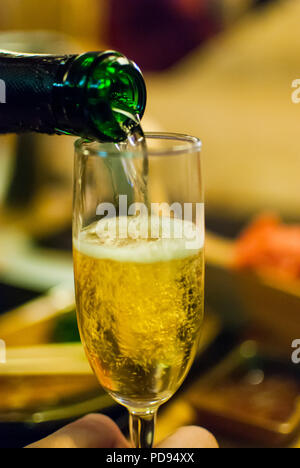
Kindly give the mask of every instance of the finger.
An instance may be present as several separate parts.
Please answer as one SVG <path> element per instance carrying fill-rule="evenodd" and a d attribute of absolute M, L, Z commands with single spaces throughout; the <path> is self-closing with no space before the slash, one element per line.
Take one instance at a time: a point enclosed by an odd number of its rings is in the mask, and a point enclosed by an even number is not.
<path fill-rule="evenodd" d="M 110 419 L 103 415 L 91 414 L 61 429 L 52 435 L 28 447 L 29 448 L 127 448 L 130 446 L 116 424 Z"/>
<path fill-rule="evenodd" d="M 195 426 L 181 428 L 159 445 L 158 448 L 219 448 L 216 440 L 212 434 L 206 430 L 202 428 Z"/>

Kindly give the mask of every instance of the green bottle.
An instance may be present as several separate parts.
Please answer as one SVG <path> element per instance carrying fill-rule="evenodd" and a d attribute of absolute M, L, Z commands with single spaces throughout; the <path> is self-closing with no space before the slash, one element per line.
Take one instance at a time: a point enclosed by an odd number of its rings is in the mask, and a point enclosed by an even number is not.
<path fill-rule="evenodd" d="M 16 54 L 3 51 L 0 55 L 0 134 L 34 132 L 50 134 L 68 134 L 101 141 L 114 142 L 125 140 L 129 131 L 138 124 L 144 113 L 146 104 L 146 88 L 142 74 L 137 65 L 118 52 L 111 51 L 86 53 L 81 55 L 60 56 Z"/>

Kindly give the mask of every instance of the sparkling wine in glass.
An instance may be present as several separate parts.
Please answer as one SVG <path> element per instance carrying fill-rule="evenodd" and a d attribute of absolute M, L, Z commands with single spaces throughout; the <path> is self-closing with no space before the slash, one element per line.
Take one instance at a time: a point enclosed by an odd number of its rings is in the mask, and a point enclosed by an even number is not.
<path fill-rule="evenodd" d="M 143 180 L 141 172 L 145 166 L 145 152 L 127 145 L 120 149 L 114 145 L 80 141 L 76 144 L 74 220 L 73 230 L 74 262 L 78 320 L 82 340 L 90 363 L 103 388 L 118 402 L 129 410 L 132 444 L 138 448 L 150 448 L 153 444 L 156 415 L 159 407 L 173 396 L 184 380 L 196 355 L 203 321 L 204 289 L 204 209 L 200 154 L 201 144 L 198 139 L 181 135 L 163 134 L 147 134 L 147 202 L 143 203 L 139 188 L 133 187 L 133 181 Z M 136 178 L 124 177 L 124 169 L 129 166 L 131 175 L 135 174 Z"/>

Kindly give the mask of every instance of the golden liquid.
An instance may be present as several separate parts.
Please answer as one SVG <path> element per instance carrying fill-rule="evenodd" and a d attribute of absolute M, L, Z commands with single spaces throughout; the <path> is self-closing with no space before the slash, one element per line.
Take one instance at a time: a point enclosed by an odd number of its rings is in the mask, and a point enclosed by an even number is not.
<path fill-rule="evenodd" d="M 188 250 L 177 258 L 169 260 L 143 262 L 143 254 L 135 254 L 135 246 L 139 247 L 140 240 L 133 241 L 131 255 L 127 254 L 127 261 L 118 261 L 114 255 L 109 259 L 109 252 L 102 256 L 103 245 L 93 232 L 93 226 L 85 231 L 85 243 L 75 240 L 74 257 L 78 315 L 82 339 L 92 366 L 102 386 L 120 402 L 136 408 L 157 404 L 170 398 L 182 383 L 196 354 L 201 326 L 203 321 L 203 281 L 204 271 L 202 250 L 190 254 Z M 144 241 L 143 251 L 147 251 L 149 242 Z"/>

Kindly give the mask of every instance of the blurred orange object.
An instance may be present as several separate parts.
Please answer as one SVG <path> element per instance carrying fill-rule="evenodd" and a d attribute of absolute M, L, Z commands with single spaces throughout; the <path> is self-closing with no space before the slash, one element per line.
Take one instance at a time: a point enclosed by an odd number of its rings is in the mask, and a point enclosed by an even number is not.
<path fill-rule="evenodd" d="M 255 220 L 242 234 L 235 246 L 234 263 L 234 267 L 238 269 L 243 269 L 252 270 L 264 273 L 274 274 L 278 277 L 289 279 L 300 279 L 300 225 L 286 225 L 281 222 L 280 218 L 275 215 L 263 215 Z"/>

